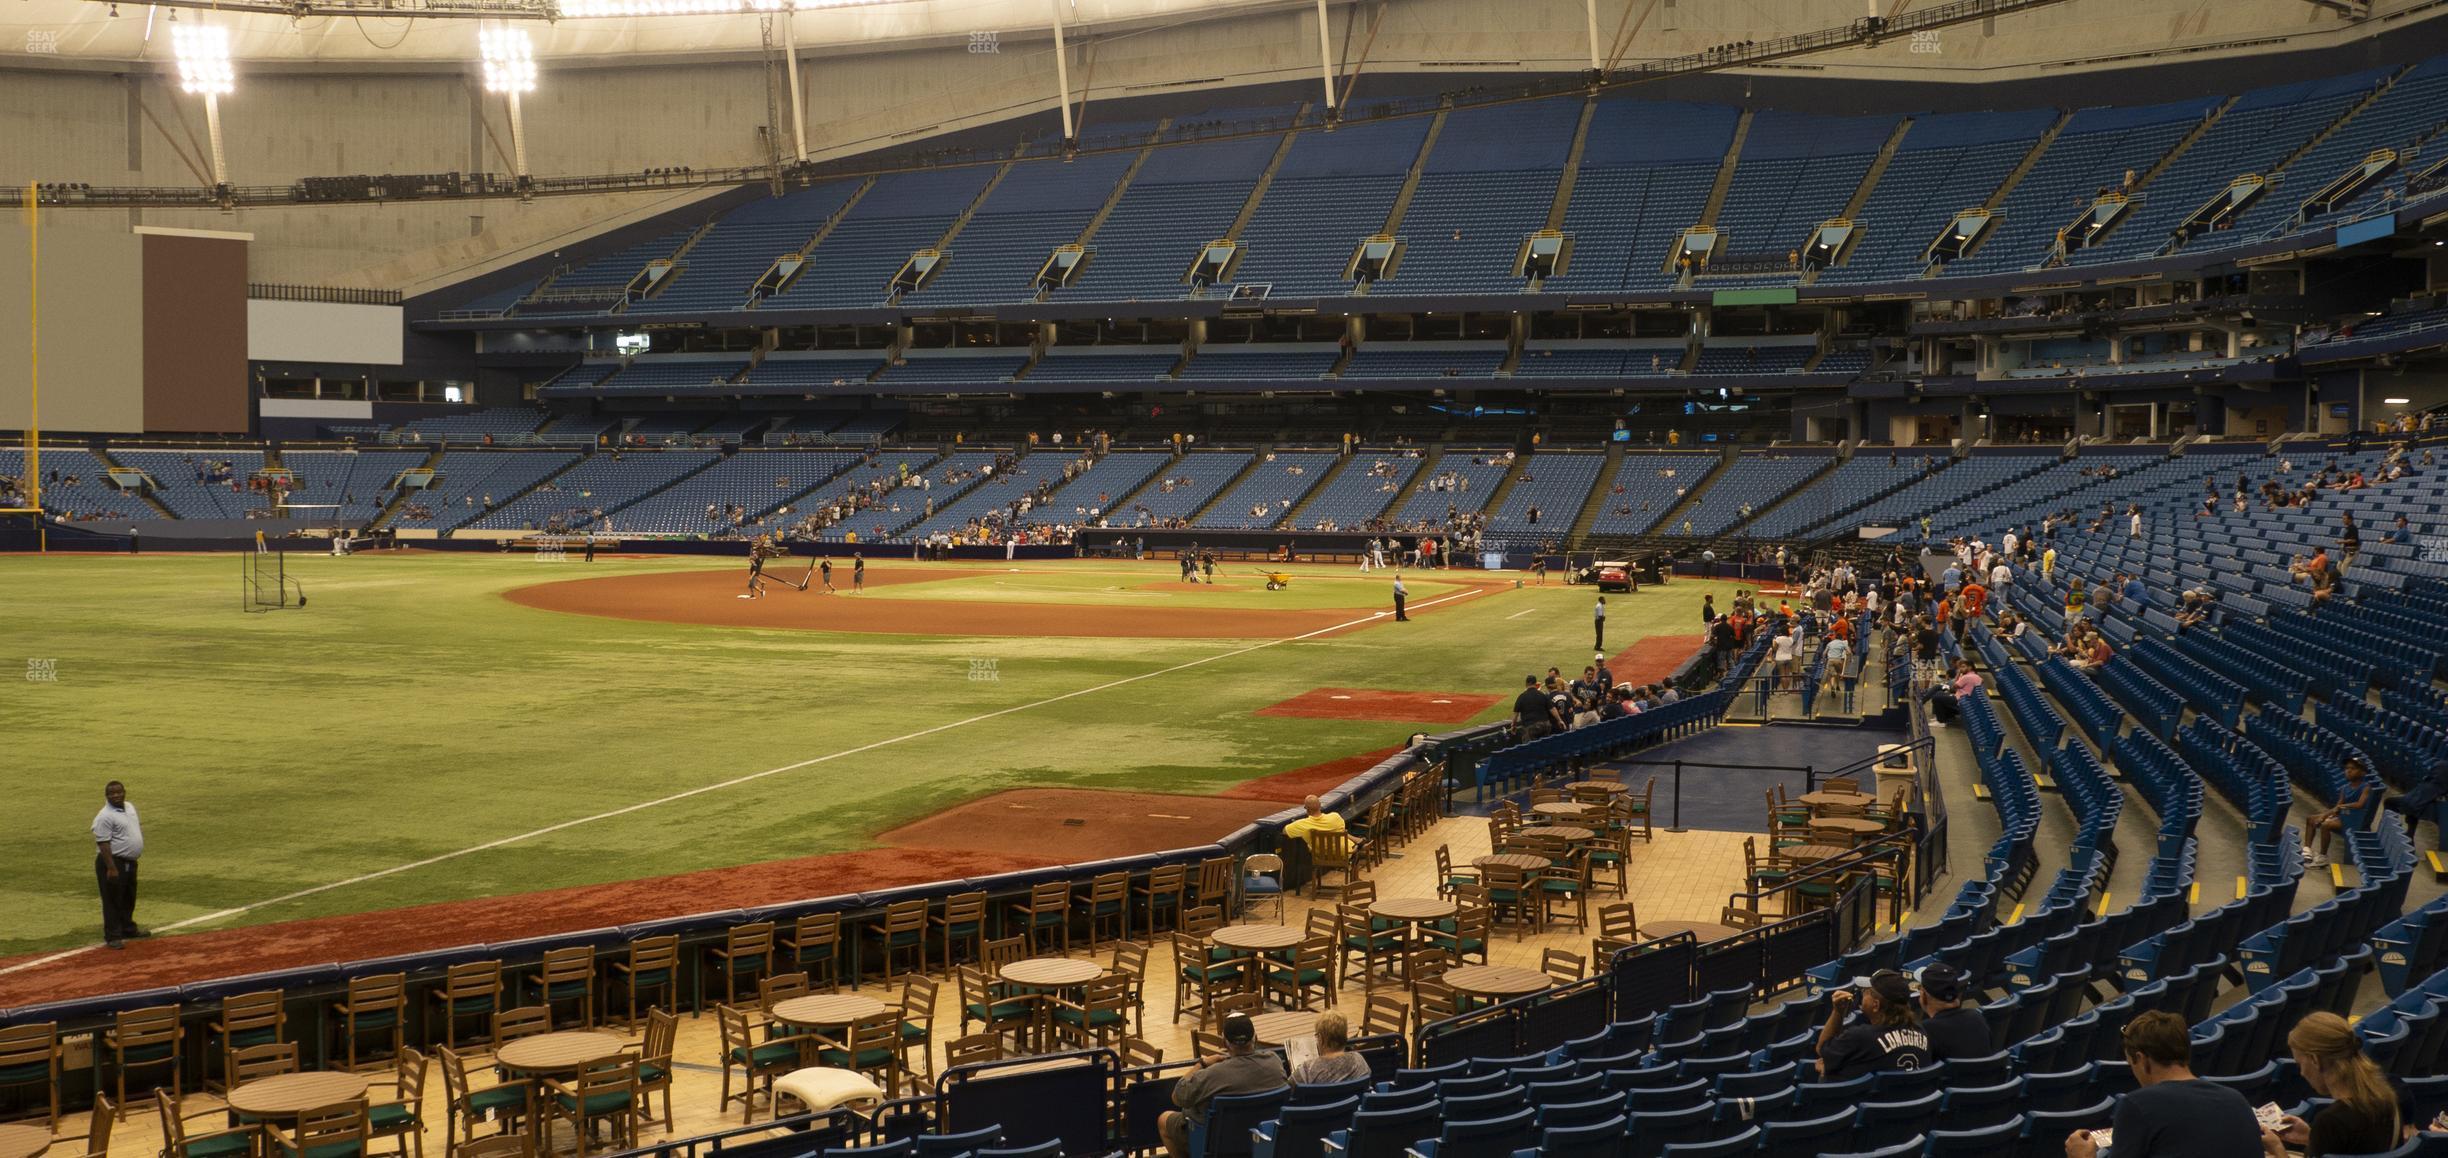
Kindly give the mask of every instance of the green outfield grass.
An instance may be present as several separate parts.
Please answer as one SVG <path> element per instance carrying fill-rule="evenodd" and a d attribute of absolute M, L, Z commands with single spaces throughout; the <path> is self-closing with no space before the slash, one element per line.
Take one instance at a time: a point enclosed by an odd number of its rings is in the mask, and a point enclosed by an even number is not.
<path fill-rule="evenodd" d="M 981 793 L 1022 785 L 1207 793 L 1275 772 L 1399 742 L 1416 725 L 1256 717 L 1255 710 L 1318 686 L 1509 693 L 1526 670 L 1588 661 L 1588 591 L 1549 585 L 1474 597 L 1411 623 L 1253 649 L 1253 640 L 983 639 L 698 627 L 540 612 L 501 599 L 503 590 L 551 579 L 739 564 L 646 559 L 546 566 L 522 556 L 414 553 L 344 559 L 289 557 L 312 600 L 307 609 L 242 615 L 234 556 L 0 557 L 0 621 L 6 622 L 9 872 L 0 876 L 0 955 L 90 943 L 98 923 L 87 828 L 108 778 L 125 779 L 147 827 L 141 919 L 160 927 L 807 760 L 806 767 L 203 924 L 216 927 L 607 881 L 865 847 L 870 834 Z M 1026 565 L 1002 576 L 874 591 L 870 598 L 1016 598 L 1098 605 L 1109 591 L 1172 580 L 1171 563 Z M 1384 581 L 1353 582 L 1348 568 L 1302 568 L 1293 589 L 1165 593 L 1180 606 L 1380 608 Z M 1611 599 L 1610 643 L 1620 649 L 1646 634 L 1695 632 L 1702 583 Z M 1027 704 L 1024 710 L 847 755 L 836 754 Z M 34 660 L 56 681 L 19 680 L 15 668 Z M 1151 677 L 1042 705 L 1048 699 L 1141 675 Z M 1449 591 L 1419 578 L 1415 604 Z"/>

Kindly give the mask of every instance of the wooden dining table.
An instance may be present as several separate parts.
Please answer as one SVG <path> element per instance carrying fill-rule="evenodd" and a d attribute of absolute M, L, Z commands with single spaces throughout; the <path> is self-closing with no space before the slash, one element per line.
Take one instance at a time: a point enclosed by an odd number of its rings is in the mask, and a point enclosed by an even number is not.
<path fill-rule="evenodd" d="M 1305 937 L 1303 930 L 1287 925 L 1258 923 L 1245 923 L 1223 926 L 1210 935 L 1211 942 L 1218 948 L 1253 954 L 1279 952 L 1297 947 Z"/>
<path fill-rule="evenodd" d="M 309 1111 L 365 1096 L 370 1084 L 369 1075 L 342 1071 L 306 1071 L 272 1075 L 246 1082 L 228 1090 L 224 1100 L 231 1112 L 253 1119 L 288 1122 Z M 7 1158 L 4 1150 L 0 1150 L 0 1158 Z"/>
<path fill-rule="evenodd" d="M 776 1002 L 769 1011 L 774 1020 L 796 1027 L 821 1030 L 847 1028 L 855 1022 L 879 1016 L 891 1011 L 891 1007 L 874 998 L 855 994 L 805 995 Z"/>
<path fill-rule="evenodd" d="M 1563 818 L 1579 818 L 1601 807 L 1593 804 L 1568 801 L 1553 801 L 1533 805 L 1531 811 L 1541 816 Z"/>
<path fill-rule="evenodd" d="M 1886 822 L 1866 817 L 1834 816 L 1830 817 L 1813 817 L 1808 823 L 1810 827 L 1822 827 L 1841 830 L 1859 836 L 1875 835 L 1886 831 Z"/>
<path fill-rule="evenodd" d="M 1585 842 L 1594 838 L 1596 834 L 1592 829 L 1568 825 L 1544 825 L 1524 828 L 1517 831 L 1516 835 L 1522 836 L 1551 838 L 1571 843 Z"/>
<path fill-rule="evenodd" d="M 43 1127 L 18 1124 L 0 1125 L 0 1158 L 33 1158 L 44 1153 L 52 1142 L 51 1133 Z"/>
<path fill-rule="evenodd" d="M 1877 803 L 1878 799 L 1875 795 L 1855 792 L 1842 792 L 1819 790 L 1797 797 L 1796 801 L 1814 810 L 1831 807 L 1854 808 L 1866 808 Z"/>
<path fill-rule="evenodd" d="M 1291 1040 L 1314 1035 L 1317 1013 L 1304 1010 L 1290 1010 L 1256 1014 L 1251 1017 L 1255 1031 L 1257 1044 L 1264 1046 L 1280 1046 Z"/>
<path fill-rule="evenodd" d="M 1008 984 L 1027 989 L 1054 992 L 1077 988 L 1104 976 L 1107 969 L 1090 960 L 1046 956 L 1031 958 L 1006 964 L 998 969 L 997 976 Z M 1030 1033 L 1041 1051 L 1051 1043 L 1053 1033 L 1052 1010 L 1048 1002 L 1035 1002 L 1034 1024 Z"/>
<path fill-rule="evenodd" d="M 1477 857 L 1471 862 L 1475 867 L 1484 868 L 1492 866 L 1501 866 L 1519 869 L 1525 872 L 1539 871 L 1552 866 L 1548 858 L 1522 853 L 1510 853 Z"/>
<path fill-rule="evenodd" d="M 1509 966 L 1469 965 L 1447 970 L 1439 979 L 1459 993 L 1479 997 L 1498 1000 L 1522 996 L 1543 991 L 1553 986 L 1554 979 L 1540 970 Z"/>
<path fill-rule="evenodd" d="M 619 1035 L 595 1031 L 572 1030 L 550 1032 L 517 1039 L 502 1045 L 495 1051 L 494 1060 L 502 1069 L 533 1074 L 574 1074 L 589 1063 L 618 1054 L 633 1043 Z"/>

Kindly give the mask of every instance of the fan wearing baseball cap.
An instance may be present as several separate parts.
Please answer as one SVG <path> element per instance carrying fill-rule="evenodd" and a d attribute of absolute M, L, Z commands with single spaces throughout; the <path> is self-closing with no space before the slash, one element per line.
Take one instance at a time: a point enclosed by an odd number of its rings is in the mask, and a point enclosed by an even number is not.
<path fill-rule="evenodd" d="M 1824 1081 L 1841 1081 L 1872 1072 L 1922 1069 L 1935 1061 L 1907 980 L 1899 971 L 1882 970 L 1872 975 L 1858 999 L 1861 1017 L 1846 1024 L 1858 1000 L 1850 988 L 1832 994 L 1830 1016 L 1818 1039 L 1818 1069 Z"/>
<path fill-rule="evenodd" d="M 1246 1014 L 1227 1015 L 1220 1027 L 1226 1046 L 1224 1053 L 1198 1059 L 1195 1069 L 1176 1084 L 1172 1098 L 1179 1111 L 1167 1111 L 1159 1117 L 1159 1131 L 1172 1158 L 1186 1158 L 1192 1152 L 1191 1131 L 1205 1124 L 1209 1105 L 1216 1096 L 1262 1093 L 1288 1086 L 1283 1060 L 1273 1052 L 1256 1052 L 1255 1024 Z"/>
<path fill-rule="evenodd" d="M 1934 1057 L 1941 1061 L 1988 1056 L 1995 1052 L 1991 1047 L 1990 1028 L 1983 1014 L 1976 1008 L 1965 1004 L 1966 988 L 1963 974 L 1953 966 L 1934 962 L 1919 972 L 1919 1002 L 1923 1017 L 1922 1027 Z"/>

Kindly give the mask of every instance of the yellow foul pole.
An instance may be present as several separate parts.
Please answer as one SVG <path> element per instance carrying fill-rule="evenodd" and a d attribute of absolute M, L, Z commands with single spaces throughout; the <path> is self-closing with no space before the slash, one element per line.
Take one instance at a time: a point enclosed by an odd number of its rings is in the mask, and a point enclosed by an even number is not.
<path fill-rule="evenodd" d="M 41 505 L 41 476 L 39 458 L 39 259 L 38 255 L 39 233 L 38 185 L 29 184 L 27 191 L 27 213 L 29 260 L 29 415 L 25 482 L 28 500 L 39 528 Z"/>

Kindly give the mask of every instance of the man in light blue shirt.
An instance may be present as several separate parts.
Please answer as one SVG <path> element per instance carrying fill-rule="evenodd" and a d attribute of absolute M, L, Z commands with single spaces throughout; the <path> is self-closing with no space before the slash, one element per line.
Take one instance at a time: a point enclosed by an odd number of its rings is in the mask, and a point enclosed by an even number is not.
<path fill-rule="evenodd" d="M 102 906 L 106 948 L 122 950 L 124 939 L 145 937 L 150 934 L 136 925 L 133 916 L 137 891 L 137 866 L 145 847 L 137 810 L 127 802 L 124 784 L 115 780 L 105 785 L 106 805 L 93 820 L 91 832 L 97 846 L 96 873 Z"/>

